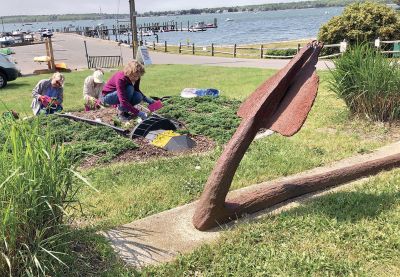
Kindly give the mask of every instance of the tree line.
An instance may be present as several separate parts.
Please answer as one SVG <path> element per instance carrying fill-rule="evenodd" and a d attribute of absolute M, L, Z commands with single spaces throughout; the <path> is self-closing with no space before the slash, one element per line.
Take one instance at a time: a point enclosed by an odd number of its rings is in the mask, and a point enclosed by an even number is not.
<path fill-rule="evenodd" d="M 271 11 L 275 10 L 296 9 L 313 8 L 346 6 L 347 5 L 356 2 L 363 2 L 365 1 L 349 0 L 317 0 L 315 1 L 287 2 L 288 3 L 274 3 L 253 5 L 249 5 L 228 7 L 207 8 L 197 9 L 180 10 L 174 11 L 163 11 L 155 12 L 151 11 L 142 14 L 142 16 L 151 16 L 178 15 L 210 13 L 236 12 L 257 11 Z M 374 2 L 389 3 L 393 3 L 393 1 L 397 1 L 400 2 L 399 0 L 379 0 Z"/>
<path fill-rule="evenodd" d="M 277 3 L 226 7 L 210 8 L 192 9 L 169 11 L 151 11 L 139 14 L 137 15 L 140 17 L 174 15 L 184 15 L 208 13 L 238 12 L 267 11 L 291 9 L 318 8 L 324 7 L 345 6 L 352 3 L 361 1 L 353 0 L 318 0 L 314 1 L 303 1 L 299 2 Z M 46 15 L 29 15 L 7 16 L 1 17 L 4 23 L 13 23 L 36 22 L 59 21 L 90 20 L 99 20 L 121 18 L 129 17 L 129 14 L 114 14 L 92 13 L 88 13 L 86 14 L 68 14 Z M 391 3 L 400 3 L 400 0 L 379 0 L 374 2 Z"/>

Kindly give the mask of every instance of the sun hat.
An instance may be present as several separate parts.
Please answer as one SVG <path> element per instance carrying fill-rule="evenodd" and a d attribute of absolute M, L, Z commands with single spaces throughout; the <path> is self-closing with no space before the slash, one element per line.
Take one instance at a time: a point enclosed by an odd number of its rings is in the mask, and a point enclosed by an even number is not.
<path fill-rule="evenodd" d="M 104 75 L 103 72 L 99 70 L 95 70 L 93 74 L 95 84 L 96 83 L 104 83 L 104 77 L 103 79 Z"/>

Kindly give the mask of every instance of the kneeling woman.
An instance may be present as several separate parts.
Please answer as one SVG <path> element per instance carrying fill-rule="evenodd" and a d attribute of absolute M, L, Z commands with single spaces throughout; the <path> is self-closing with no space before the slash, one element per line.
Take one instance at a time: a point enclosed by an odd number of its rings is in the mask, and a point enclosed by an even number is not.
<path fill-rule="evenodd" d="M 32 92 L 33 99 L 31 107 L 33 111 L 34 115 L 43 114 L 53 114 L 51 113 L 62 111 L 63 93 L 63 85 L 65 78 L 61 73 L 57 72 L 49 79 L 40 80 L 35 87 Z"/>
<path fill-rule="evenodd" d="M 145 71 L 144 66 L 135 60 L 133 60 L 126 65 L 123 70 L 116 72 L 104 86 L 100 99 L 103 104 L 110 105 L 117 105 L 118 107 L 120 120 L 128 120 L 136 116 L 140 117 L 143 120 L 147 118 L 147 114 L 133 107 L 143 101 L 149 104 L 155 103 L 153 99 L 147 97 L 141 92 L 139 87 L 140 83 L 140 78 L 144 75 Z"/>

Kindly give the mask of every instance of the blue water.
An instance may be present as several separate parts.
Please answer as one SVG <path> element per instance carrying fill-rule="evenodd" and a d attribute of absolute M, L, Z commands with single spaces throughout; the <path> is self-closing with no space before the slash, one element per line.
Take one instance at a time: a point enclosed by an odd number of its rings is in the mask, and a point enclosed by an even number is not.
<path fill-rule="evenodd" d="M 334 16 L 338 15 L 342 12 L 343 8 L 339 7 L 327 8 L 298 9 L 277 11 L 232 13 L 170 16 L 139 18 L 136 20 L 138 25 L 145 23 L 160 23 L 170 21 L 174 21 L 178 22 L 178 29 L 181 21 L 183 24 L 183 28 L 187 28 L 188 20 L 191 25 L 198 21 L 203 21 L 206 23 L 213 23 L 216 17 L 219 25 L 217 29 L 209 29 L 204 32 L 167 32 L 158 34 L 160 42 L 166 41 L 170 44 L 179 44 L 180 42 L 184 44 L 188 42 L 200 45 L 207 45 L 212 43 L 219 44 L 233 44 L 260 43 L 308 38 L 316 38 L 321 25 L 325 23 Z M 106 26 L 110 27 L 116 24 L 116 20 L 84 20 L 80 21 L 71 21 L 49 22 L 32 23 L 32 25 L 14 24 L 4 24 L 5 31 L 11 31 L 19 29 L 35 31 L 41 28 L 61 29 L 71 24 L 77 27 L 92 27 L 102 23 Z M 152 36 L 143 38 L 150 42 L 156 39 Z M 227 17 L 234 21 L 226 21 Z M 112 35 L 110 39 L 116 39 Z"/>

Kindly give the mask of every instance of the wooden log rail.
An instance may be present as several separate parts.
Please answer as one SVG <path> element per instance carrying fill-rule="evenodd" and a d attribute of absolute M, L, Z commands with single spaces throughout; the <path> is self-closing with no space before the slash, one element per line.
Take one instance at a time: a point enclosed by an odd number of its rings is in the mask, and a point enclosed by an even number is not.
<path fill-rule="evenodd" d="M 276 55 L 268 54 L 269 51 L 276 50 L 294 50 L 298 53 L 302 47 L 298 43 L 297 47 L 285 48 L 266 48 L 261 44 L 259 47 L 255 46 L 240 46 L 236 44 L 232 45 L 216 45 L 213 43 L 210 45 L 201 45 L 197 46 L 193 43 L 187 47 L 187 44 L 169 45 L 166 41 L 163 43 L 149 43 L 145 41 L 144 44 L 155 51 L 161 51 L 168 52 L 168 49 L 172 49 L 177 48 L 177 53 L 190 53 L 194 55 L 199 52 L 208 53 L 212 56 L 219 54 L 230 56 L 235 58 L 239 57 L 277 58 L 286 59 L 292 58 L 296 55 Z M 318 57 L 321 59 L 329 59 L 338 57 L 343 55 L 343 51 L 331 54 L 325 55 Z M 384 50 L 380 49 L 380 52 L 384 54 L 400 54 L 400 51 L 390 50 Z M 324 48 L 337 48 L 338 52 L 342 44 L 336 44 L 324 45 Z M 400 43 L 400 40 L 395 40 L 391 41 L 380 41 L 381 44 L 391 44 Z"/>
<path fill-rule="evenodd" d="M 213 43 L 210 45 L 195 45 L 194 43 L 188 44 L 180 43 L 177 45 L 168 44 L 166 40 L 162 43 L 151 42 L 144 41 L 144 45 L 155 51 L 169 52 L 173 52 L 174 48 L 180 54 L 190 53 L 190 54 L 194 55 L 199 52 L 203 53 L 207 53 L 213 56 L 220 54 L 230 56 L 235 58 L 238 57 L 270 58 L 293 58 L 295 55 L 271 55 L 267 54 L 268 51 L 273 50 L 294 50 L 297 52 L 301 49 L 300 45 L 294 48 L 265 48 L 263 44 L 258 47 L 240 46 L 236 44 L 232 45 L 216 45 Z"/>

